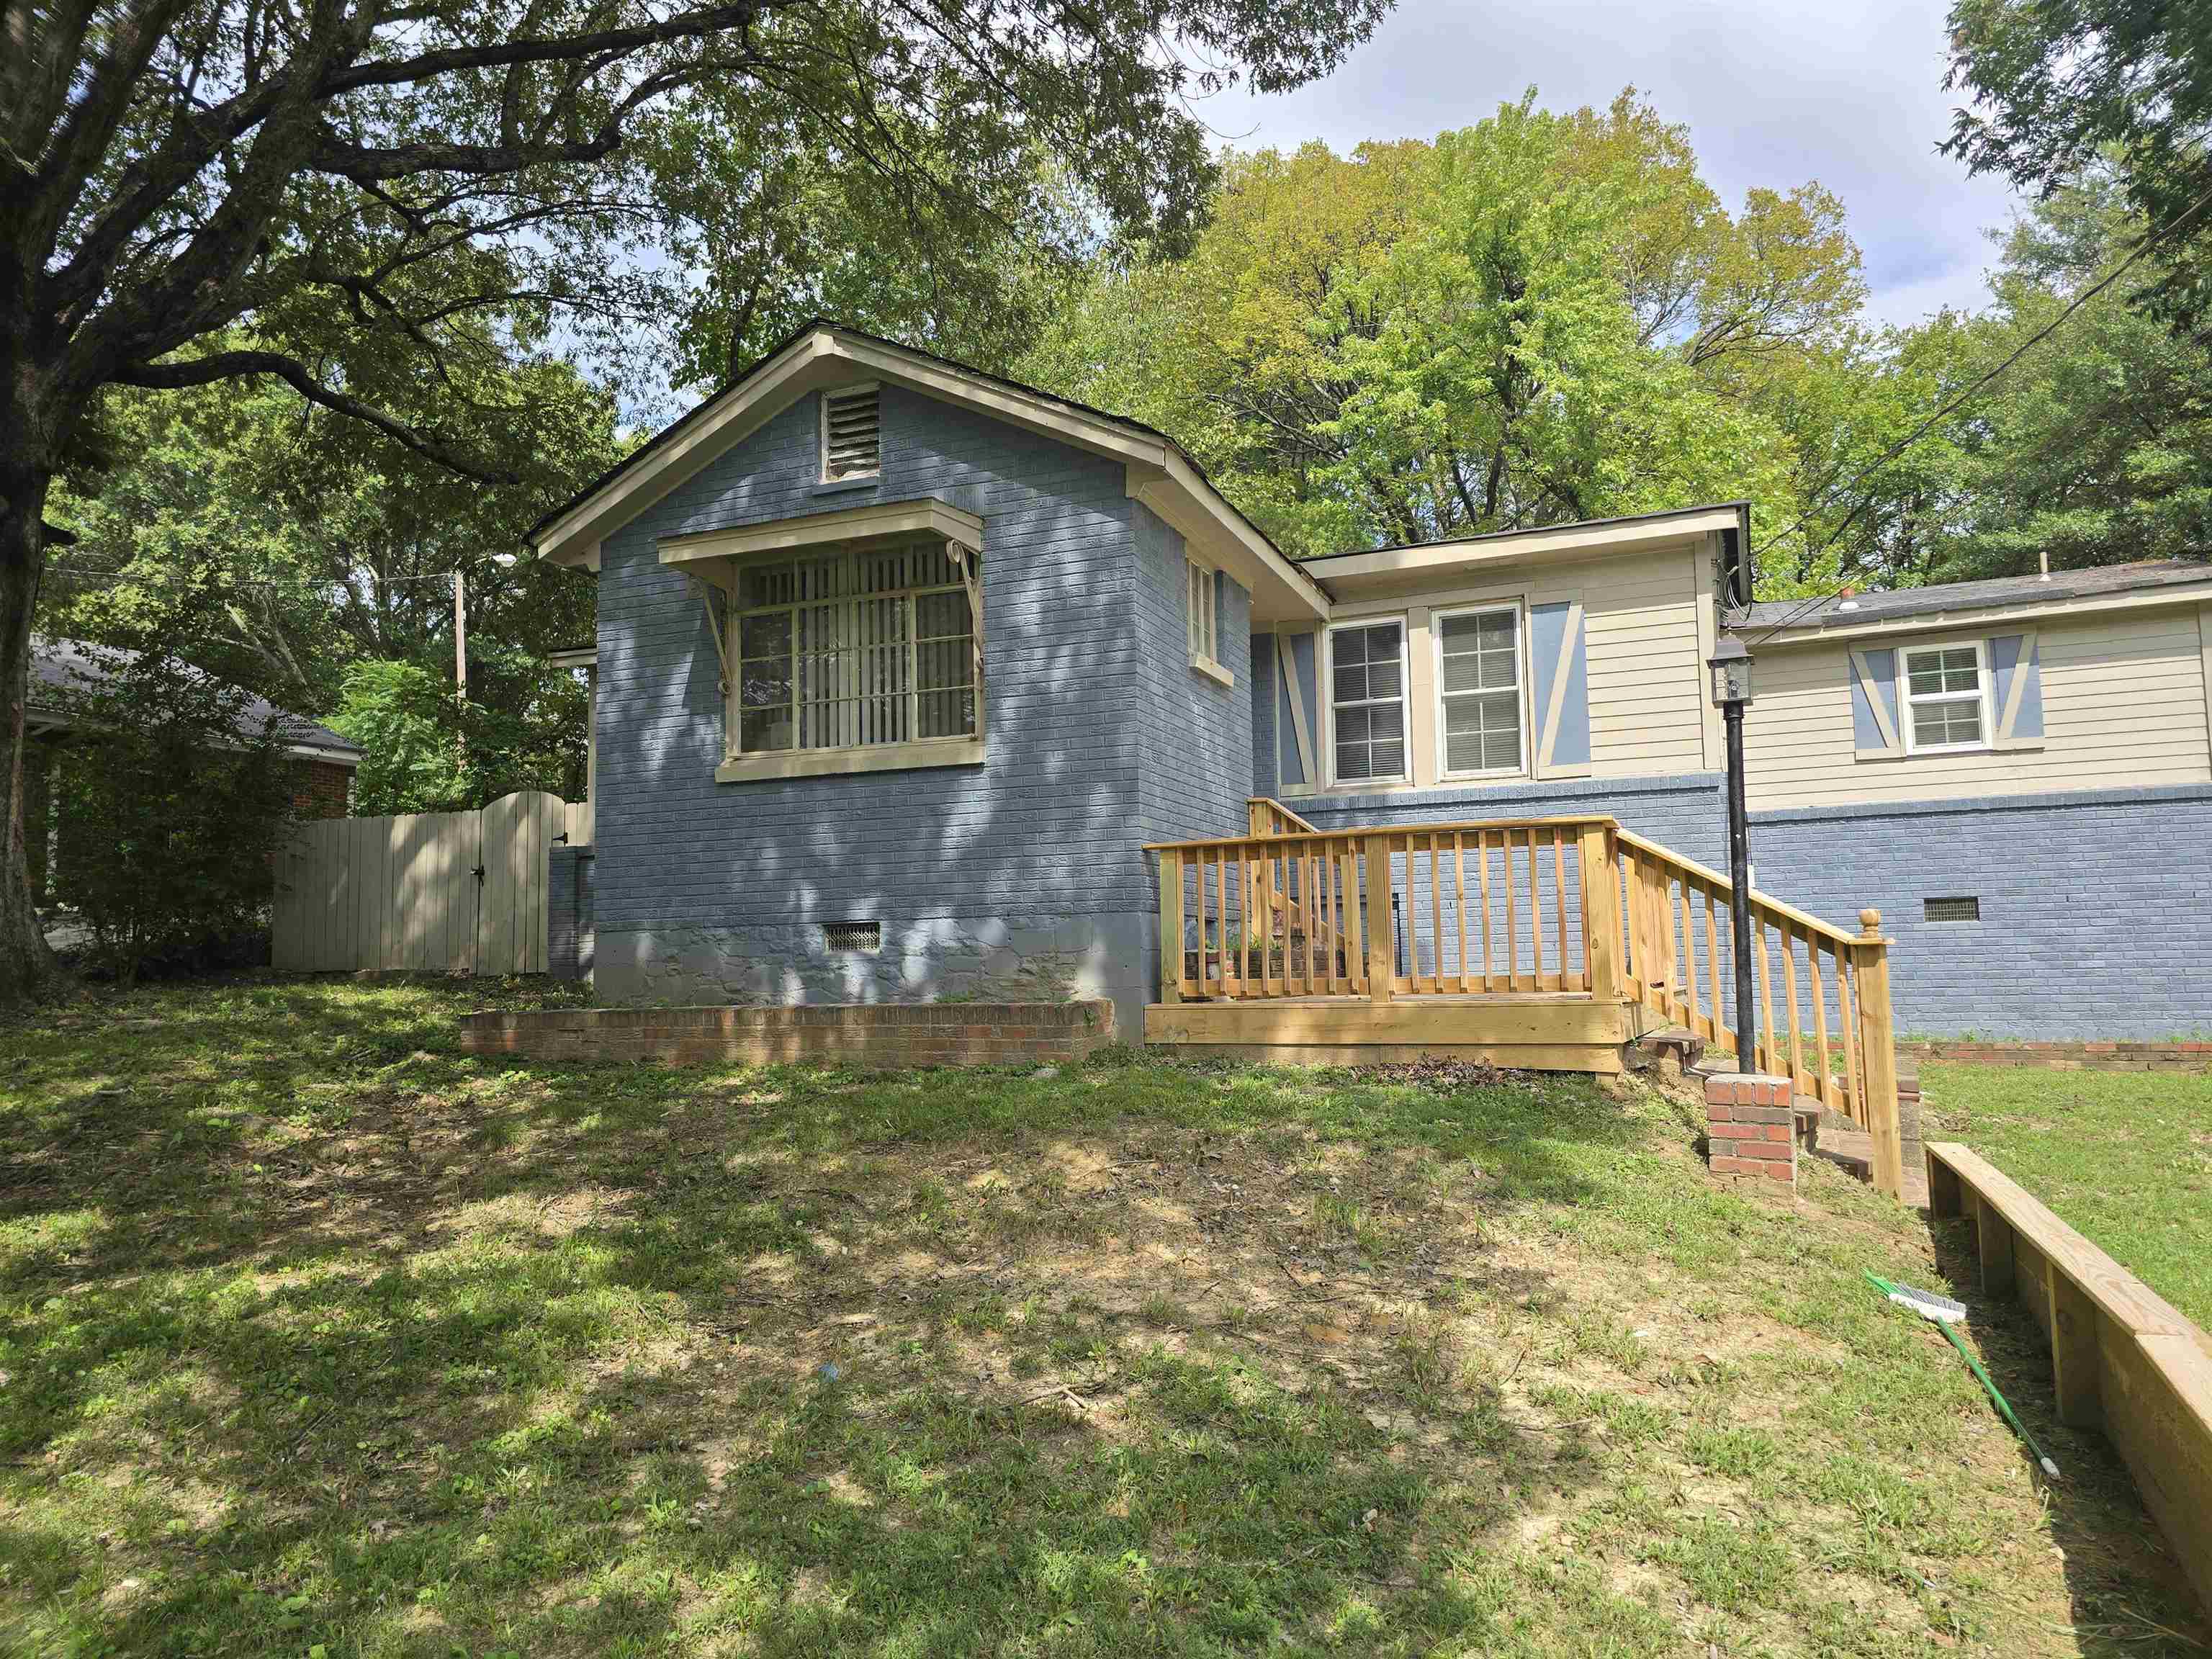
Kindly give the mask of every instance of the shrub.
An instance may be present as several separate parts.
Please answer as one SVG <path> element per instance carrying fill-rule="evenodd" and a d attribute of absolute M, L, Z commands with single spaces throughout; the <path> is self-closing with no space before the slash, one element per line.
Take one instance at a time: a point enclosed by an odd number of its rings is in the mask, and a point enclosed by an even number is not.
<path fill-rule="evenodd" d="M 58 896 L 76 911 L 90 938 L 92 961 L 128 983 L 147 965 L 234 955 L 236 939 L 262 926 L 274 886 L 274 860 L 293 820 L 292 764 L 278 717 L 255 718 L 252 696 L 180 660 L 158 641 L 142 650 L 89 647 L 100 676 L 80 676 L 64 696 L 75 719 L 72 738 L 58 753 L 52 781 L 60 833 L 54 884 Z"/>

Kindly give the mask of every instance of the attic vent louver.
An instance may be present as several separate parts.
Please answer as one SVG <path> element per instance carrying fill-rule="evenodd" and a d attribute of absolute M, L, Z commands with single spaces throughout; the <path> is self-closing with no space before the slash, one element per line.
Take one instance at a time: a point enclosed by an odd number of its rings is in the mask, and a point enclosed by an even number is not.
<path fill-rule="evenodd" d="M 873 385 L 826 393 L 823 399 L 822 447 L 824 483 L 834 483 L 878 475 L 880 469 L 879 390 Z"/>

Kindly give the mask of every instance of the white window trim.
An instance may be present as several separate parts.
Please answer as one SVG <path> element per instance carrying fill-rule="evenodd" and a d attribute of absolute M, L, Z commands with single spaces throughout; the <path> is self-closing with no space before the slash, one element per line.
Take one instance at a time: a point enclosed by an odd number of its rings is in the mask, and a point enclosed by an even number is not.
<path fill-rule="evenodd" d="M 971 556 L 958 543 L 944 543 L 969 596 L 973 646 L 974 732 L 884 744 L 826 748 L 746 751 L 738 746 L 742 741 L 740 619 L 746 615 L 780 610 L 791 612 L 795 650 L 798 605 L 739 608 L 740 580 L 734 560 L 725 602 L 726 683 L 724 702 L 724 755 L 715 771 L 717 782 L 840 775 L 944 766 L 981 765 L 985 760 L 986 702 L 982 671 L 984 610 Z M 819 547 L 793 550 L 745 563 L 805 562 L 834 553 L 847 556 L 863 548 Z M 910 602 L 915 592 L 947 591 L 948 585 L 934 584 L 925 589 L 903 589 Z M 910 538 L 915 545 L 934 544 L 936 538 Z M 909 627 L 909 650 L 917 644 Z"/>
<path fill-rule="evenodd" d="M 1905 752 L 1909 756 L 1987 752 L 1994 747 L 1993 678 L 1987 638 L 1977 635 L 1954 635 L 1901 642 L 1897 648 L 1898 716 Z M 1911 658 L 1916 653 L 1970 647 L 1975 651 L 1977 681 L 1976 697 L 1979 713 L 1980 738 L 1969 743 L 1924 744 L 1917 739 L 1913 712 L 1915 700 L 1911 690 Z M 1965 693 L 1929 694 L 1917 700 L 1923 703 L 1942 703 L 1964 701 Z"/>
<path fill-rule="evenodd" d="M 1410 612 L 1401 612 L 1363 616 L 1329 624 L 1324 631 L 1323 660 L 1318 665 L 1322 695 L 1317 699 L 1324 724 L 1323 745 L 1330 787 L 1357 789 L 1408 784 L 1413 781 L 1413 744 L 1411 726 L 1410 640 Z M 1339 631 L 1367 628 L 1395 621 L 1400 631 L 1400 707 L 1405 769 L 1396 775 L 1342 780 L 1338 775 L 1336 759 L 1336 701 L 1334 687 L 1334 636 Z"/>
<path fill-rule="evenodd" d="M 1529 770 L 1531 693 L 1528 646 L 1528 630 L 1524 604 L 1518 599 L 1503 603 L 1462 605 L 1431 611 L 1431 623 L 1436 712 L 1436 762 L 1438 781 L 1460 781 L 1524 776 Z M 1447 702 L 1443 673 L 1443 623 L 1449 617 L 1505 613 L 1514 617 L 1515 690 L 1518 702 L 1518 751 L 1512 767 L 1454 771 L 1448 768 Z"/>
<path fill-rule="evenodd" d="M 1218 657 L 1223 579 L 1218 568 L 1187 553 L 1184 587 L 1187 641 L 1190 668 L 1231 687 L 1235 684 L 1233 676 Z M 1205 640 L 1200 640 L 1200 612 L 1194 591 L 1203 579 L 1205 589 Z"/>
<path fill-rule="evenodd" d="M 823 389 L 817 399 L 817 484 L 826 489 L 856 487 L 880 480 L 882 453 L 880 381 L 869 380 Z M 831 477 L 830 471 L 830 409 L 832 399 L 872 391 L 878 397 L 878 465 L 875 471 Z"/>

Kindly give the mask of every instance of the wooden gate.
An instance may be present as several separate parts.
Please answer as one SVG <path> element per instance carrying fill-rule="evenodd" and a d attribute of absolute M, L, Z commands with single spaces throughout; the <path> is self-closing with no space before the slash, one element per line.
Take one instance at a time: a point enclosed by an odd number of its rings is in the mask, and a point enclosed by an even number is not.
<path fill-rule="evenodd" d="M 547 971 L 548 854 L 556 839 L 574 826 L 579 813 L 553 793 L 528 792 L 501 798 L 478 811 L 330 820 L 301 825 L 293 845 L 280 859 L 272 919 L 272 962 L 282 971 L 415 969 L 501 975 Z"/>

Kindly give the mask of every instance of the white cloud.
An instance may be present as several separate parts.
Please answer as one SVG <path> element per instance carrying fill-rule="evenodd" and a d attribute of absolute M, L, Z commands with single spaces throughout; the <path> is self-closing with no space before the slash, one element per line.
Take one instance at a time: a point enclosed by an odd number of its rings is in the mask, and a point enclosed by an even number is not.
<path fill-rule="evenodd" d="M 1944 88 L 1943 12 L 1937 0 L 1837 0 L 1832 4 L 1761 4 L 1759 0 L 1570 0 L 1522 10 L 1460 0 L 1403 0 L 1374 39 L 1328 80 L 1279 99 L 1225 95 L 1200 106 L 1201 114 L 1240 149 L 1321 138 L 1341 152 L 1364 138 L 1424 137 L 1474 123 L 1535 85 L 1540 103 L 1556 110 L 1607 103 L 1625 85 L 1637 85 L 1668 119 L 1687 123 L 1706 178 L 1733 204 L 1751 186 L 1787 187 L 1815 178 L 1843 198 L 1865 259 L 1875 319 L 1908 323 L 1942 305 L 1978 306 L 1985 297 L 1980 274 L 1994 259 L 1984 231 L 2005 222 L 2014 200 L 2005 187 L 1939 154 L 1957 97 Z"/>

